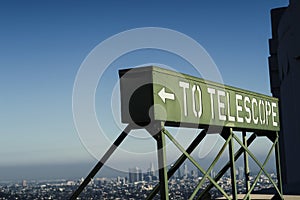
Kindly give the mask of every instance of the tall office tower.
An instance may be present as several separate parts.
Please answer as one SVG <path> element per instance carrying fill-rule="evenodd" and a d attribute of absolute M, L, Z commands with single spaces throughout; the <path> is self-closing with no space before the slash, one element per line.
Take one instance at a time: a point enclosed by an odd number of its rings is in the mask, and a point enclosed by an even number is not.
<path fill-rule="evenodd" d="M 188 168 L 186 162 L 184 165 L 184 173 L 183 171 L 184 175 L 184 178 L 187 178 L 188 176 Z"/>
<path fill-rule="evenodd" d="M 153 163 L 151 161 L 150 168 L 150 175 L 153 176 L 154 176 L 154 174 L 155 172 Z"/>
<path fill-rule="evenodd" d="M 133 183 L 135 182 L 142 181 L 142 173 L 141 169 L 140 169 L 137 167 L 133 168 L 130 168 L 129 171 L 129 183 Z"/>
<path fill-rule="evenodd" d="M 177 173 L 179 179 L 182 178 L 181 170 L 182 169 L 178 168 Z"/>
<path fill-rule="evenodd" d="M 138 167 L 137 172 L 138 175 L 137 180 L 139 181 L 143 181 L 143 176 L 142 169 L 139 169 Z"/>
<path fill-rule="evenodd" d="M 210 175 L 213 179 L 214 177 L 214 172 L 213 168 L 210 172 Z"/>
<path fill-rule="evenodd" d="M 244 177 L 244 168 L 240 166 L 238 168 L 238 180 L 242 180 Z"/>
<path fill-rule="evenodd" d="M 299 88 L 300 84 L 300 0 L 290 0 L 289 6 L 284 8 L 271 9 L 272 33 L 272 37 L 269 41 L 270 50 L 269 67 L 272 95 L 279 98 L 281 126 L 280 139 L 281 172 L 283 180 L 283 188 L 285 194 L 300 194 L 300 175 L 299 171 L 300 167 L 300 161 L 297 152 L 299 151 L 300 143 L 300 125 L 299 121 L 300 117 L 300 108 L 299 104 L 300 96 L 300 92 Z"/>
<path fill-rule="evenodd" d="M 27 187 L 27 181 L 25 180 L 22 181 L 22 186 L 25 187 Z"/>
<path fill-rule="evenodd" d="M 194 178 L 198 178 L 198 174 L 195 170 L 191 170 L 191 176 Z"/>

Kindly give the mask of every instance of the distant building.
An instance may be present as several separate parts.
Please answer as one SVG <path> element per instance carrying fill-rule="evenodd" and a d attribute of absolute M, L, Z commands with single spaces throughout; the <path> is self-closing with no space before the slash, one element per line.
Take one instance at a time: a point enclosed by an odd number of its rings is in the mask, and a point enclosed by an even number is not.
<path fill-rule="evenodd" d="M 177 174 L 177 175 L 179 179 L 182 178 L 181 171 L 180 167 L 179 169 L 178 167 Z"/>
<path fill-rule="evenodd" d="M 215 177 L 215 173 L 213 169 L 210 171 L 210 175 L 213 179 Z"/>
<path fill-rule="evenodd" d="M 143 181 L 143 177 L 142 170 L 137 167 L 135 168 L 130 168 L 129 171 L 129 180 L 128 178 L 129 183 L 133 183 L 141 181 Z"/>
<path fill-rule="evenodd" d="M 270 48 L 269 66 L 272 95 L 279 98 L 281 123 L 280 142 L 281 166 L 281 172 L 283 180 L 283 188 L 285 194 L 300 194 L 300 161 L 298 153 L 300 148 L 300 107 L 299 103 L 300 99 L 300 29 L 300 0 L 290 0 L 289 6 L 284 8 L 271 9 L 272 29 L 272 37 L 269 42 Z"/>
<path fill-rule="evenodd" d="M 157 176 L 155 174 L 154 166 L 152 162 L 151 161 L 150 166 L 145 174 L 143 174 L 143 180 L 147 182 L 150 182 L 158 180 Z"/>
<path fill-rule="evenodd" d="M 27 187 L 27 181 L 25 180 L 22 181 L 22 186 L 25 187 Z"/>
<path fill-rule="evenodd" d="M 68 186 L 73 186 L 77 184 L 75 183 L 77 182 L 70 180 L 66 182 L 67 187 Z"/>
<path fill-rule="evenodd" d="M 119 184 L 123 185 L 126 184 L 126 179 L 127 178 L 118 176 L 117 178 L 117 182 L 118 186 Z"/>
<path fill-rule="evenodd" d="M 240 166 L 238 168 L 238 180 L 242 180 L 244 177 L 244 168 Z"/>
<path fill-rule="evenodd" d="M 197 171 L 193 170 L 191 170 L 191 175 L 193 178 L 197 178 L 198 176 L 198 175 Z"/>
<path fill-rule="evenodd" d="M 186 163 L 185 162 L 183 170 L 185 180 L 187 178 L 188 178 L 189 173 L 188 168 Z"/>
<path fill-rule="evenodd" d="M 149 172 L 150 172 L 150 176 L 154 176 L 155 174 L 154 175 L 155 172 L 153 163 L 151 161 Z"/>

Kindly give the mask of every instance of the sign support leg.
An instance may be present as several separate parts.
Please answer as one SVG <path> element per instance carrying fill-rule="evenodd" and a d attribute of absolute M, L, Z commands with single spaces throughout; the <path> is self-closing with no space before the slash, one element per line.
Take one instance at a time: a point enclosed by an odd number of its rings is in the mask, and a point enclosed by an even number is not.
<path fill-rule="evenodd" d="M 220 180 L 220 179 L 226 172 L 230 167 L 230 162 L 231 161 L 227 162 L 225 166 L 221 169 L 214 179 L 216 182 Z M 200 200 L 204 195 L 212 189 L 214 185 L 211 182 L 202 192 L 198 197 L 197 199 Z M 243 147 L 239 147 L 241 148 L 235 153 L 234 157 L 235 161 L 241 156 L 244 150 Z M 255 140 L 256 136 L 257 135 L 253 134 L 248 138 L 247 142 L 248 146 Z"/>
<path fill-rule="evenodd" d="M 279 136 L 278 132 L 276 132 L 276 138 L 277 138 L 275 150 L 276 166 L 277 173 L 278 187 L 281 194 L 279 195 L 282 195 L 283 194 L 282 183 L 281 170 L 280 159 L 279 138 L 278 140 Z"/>
<path fill-rule="evenodd" d="M 163 200 L 167 200 L 169 199 L 168 186 L 167 164 L 166 159 L 166 148 L 165 135 L 162 129 L 163 129 L 163 124 L 161 123 L 159 128 L 159 132 L 154 136 L 157 142 L 157 147 L 158 163 L 159 173 L 160 191 L 160 199 Z"/>
<path fill-rule="evenodd" d="M 70 199 L 70 200 L 74 200 L 77 199 L 77 198 L 83 190 L 94 177 L 97 173 L 103 166 L 105 163 L 109 158 L 122 142 L 126 137 L 131 130 L 131 125 L 128 125 L 115 141 L 104 155 L 101 159 L 92 170 L 84 180 L 79 187 L 72 195 Z"/>
<path fill-rule="evenodd" d="M 226 140 L 222 147 L 219 151 L 215 158 L 212 162 L 211 164 L 204 175 L 201 180 L 196 187 L 194 191 L 190 197 L 189 199 L 194 199 L 194 198 L 200 189 L 203 185 L 204 182 L 209 175 L 209 174 L 214 167 L 225 150 L 228 144 L 232 138 L 231 139 L 231 135 L 227 136 L 229 137 L 222 137 Z M 212 176 L 211 178 L 213 178 Z"/>
<path fill-rule="evenodd" d="M 198 145 L 199 145 L 206 135 L 207 131 L 205 128 L 204 130 L 202 130 L 190 145 L 187 149 L 186 152 L 189 154 L 191 154 Z M 182 154 L 177 160 L 171 168 L 169 169 L 168 174 L 168 180 L 175 173 L 184 162 L 187 158 L 188 157 L 184 154 Z M 154 188 L 147 198 L 145 199 L 149 200 L 154 198 L 154 197 L 158 192 L 160 187 L 160 183 L 158 183 Z"/>
<path fill-rule="evenodd" d="M 247 194 L 250 188 L 250 182 L 249 178 L 250 174 L 249 165 L 248 158 L 248 154 L 245 150 L 244 153 L 244 168 L 245 182 L 246 188 L 246 192 Z M 245 147 L 248 147 L 246 136 L 246 131 L 243 131 L 242 134 L 243 139 L 243 143 Z M 247 199 L 250 200 L 250 197 Z"/>
<path fill-rule="evenodd" d="M 234 147 L 233 140 L 234 142 L 233 138 L 231 138 L 229 144 L 229 154 L 231 169 L 231 177 L 232 193 L 232 197 L 233 197 L 232 199 L 236 200 L 237 198 L 236 175 L 235 163 L 234 152 Z M 230 135 L 233 136 L 233 133 L 232 128 L 229 128 L 228 130 Z"/>
<path fill-rule="evenodd" d="M 185 151 L 185 150 L 175 139 L 168 131 L 164 129 L 163 131 L 165 134 L 170 140 L 181 152 L 185 154 L 185 155 L 192 163 L 197 168 L 204 174 L 206 173 L 206 172 L 192 156 Z M 222 188 L 217 184 L 212 177 L 208 176 L 207 177 L 208 179 L 227 199 L 231 199 L 230 198 Z"/>

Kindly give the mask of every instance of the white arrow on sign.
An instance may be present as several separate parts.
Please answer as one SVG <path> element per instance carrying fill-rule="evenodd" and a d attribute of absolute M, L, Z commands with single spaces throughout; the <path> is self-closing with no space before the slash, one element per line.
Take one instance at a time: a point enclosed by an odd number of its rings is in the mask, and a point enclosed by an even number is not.
<path fill-rule="evenodd" d="M 158 94 L 164 103 L 166 102 L 166 99 L 175 100 L 175 95 L 171 93 L 167 93 L 165 90 L 165 87 L 163 87 L 158 93 Z"/>

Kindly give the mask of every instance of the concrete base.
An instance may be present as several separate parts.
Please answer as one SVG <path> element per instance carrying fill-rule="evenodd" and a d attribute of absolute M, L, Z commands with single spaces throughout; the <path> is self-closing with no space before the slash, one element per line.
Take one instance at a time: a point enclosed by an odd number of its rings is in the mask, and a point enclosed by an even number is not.
<path fill-rule="evenodd" d="M 287 200 L 300 200 L 300 196 L 298 195 L 284 195 L 284 199 Z"/>
<path fill-rule="evenodd" d="M 272 199 L 274 195 L 264 194 L 252 194 L 251 196 L 251 200 L 261 200 Z M 284 200 L 300 200 L 300 196 L 298 195 L 284 195 Z M 238 199 L 242 199 L 244 198 L 244 194 L 238 194 Z M 218 199 L 227 199 L 223 197 L 219 198 L 215 198 Z"/>

